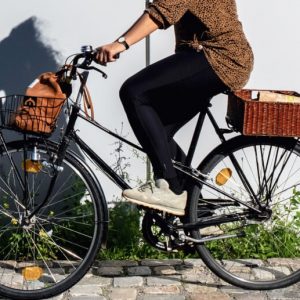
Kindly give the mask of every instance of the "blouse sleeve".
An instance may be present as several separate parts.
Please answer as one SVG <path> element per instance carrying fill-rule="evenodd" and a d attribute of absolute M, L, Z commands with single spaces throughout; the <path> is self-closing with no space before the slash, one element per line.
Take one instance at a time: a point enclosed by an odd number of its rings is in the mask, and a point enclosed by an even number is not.
<path fill-rule="evenodd" d="M 185 13 L 188 9 L 188 4 L 191 0 L 154 0 L 153 2 L 149 4 L 149 6 L 146 10 L 146 11 L 150 16 L 154 22 L 158 25 L 160 29 L 166 29 L 180 20 L 180 19 Z"/>

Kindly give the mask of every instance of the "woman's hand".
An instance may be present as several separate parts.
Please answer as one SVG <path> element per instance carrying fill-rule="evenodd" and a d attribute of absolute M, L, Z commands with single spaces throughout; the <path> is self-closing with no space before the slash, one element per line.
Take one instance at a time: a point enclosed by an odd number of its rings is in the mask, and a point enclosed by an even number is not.
<path fill-rule="evenodd" d="M 152 20 L 148 13 L 144 13 L 132 26 L 127 32 L 122 35 L 126 40 L 127 44 L 131 46 L 132 45 L 138 42 L 147 36 L 154 31 L 158 29 L 158 25 Z M 126 46 L 121 43 L 117 41 L 103 46 L 98 47 L 95 61 L 100 64 L 105 66 L 107 63 L 116 61 L 118 54 L 126 50 Z"/>
<path fill-rule="evenodd" d="M 106 66 L 107 63 L 116 61 L 117 57 L 118 59 L 118 54 L 126 50 L 125 46 L 118 42 L 114 42 L 109 44 L 101 46 L 96 49 L 97 51 L 96 58 L 96 62 L 102 65 Z"/>

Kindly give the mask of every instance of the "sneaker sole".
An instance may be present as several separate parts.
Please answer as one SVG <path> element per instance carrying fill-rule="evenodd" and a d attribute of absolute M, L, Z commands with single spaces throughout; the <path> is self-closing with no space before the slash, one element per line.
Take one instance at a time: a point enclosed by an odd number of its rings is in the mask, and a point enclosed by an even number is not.
<path fill-rule="evenodd" d="M 127 197 L 123 195 L 124 198 L 130 202 L 135 203 L 133 204 L 138 204 L 138 205 L 146 207 L 155 209 L 169 213 L 175 215 L 180 216 L 184 216 L 185 214 L 185 210 L 178 209 L 166 206 L 157 205 L 149 203 L 147 203 L 134 199 Z"/>

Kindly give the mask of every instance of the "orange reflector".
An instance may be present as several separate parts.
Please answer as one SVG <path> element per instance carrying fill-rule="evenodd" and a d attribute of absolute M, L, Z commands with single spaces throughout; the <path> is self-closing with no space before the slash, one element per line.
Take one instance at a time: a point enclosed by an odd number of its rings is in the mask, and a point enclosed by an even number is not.
<path fill-rule="evenodd" d="M 29 281 L 33 281 L 37 280 L 42 276 L 43 272 L 42 268 L 38 267 L 39 266 L 34 266 L 32 267 L 26 267 L 22 270 L 22 274 L 25 280 Z"/>
<path fill-rule="evenodd" d="M 217 175 L 215 181 L 216 179 L 216 184 L 220 186 L 225 185 L 230 178 L 231 178 L 232 174 L 232 172 L 230 168 L 225 168 L 221 170 Z"/>
<path fill-rule="evenodd" d="M 22 163 L 22 167 L 24 170 L 24 166 L 25 164 L 26 171 L 29 173 L 36 173 L 40 172 L 42 168 L 42 164 L 40 162 L 36 161 L 32 161 L 31 159 L 27 159 L 24 165 L 24 160 Z"/>

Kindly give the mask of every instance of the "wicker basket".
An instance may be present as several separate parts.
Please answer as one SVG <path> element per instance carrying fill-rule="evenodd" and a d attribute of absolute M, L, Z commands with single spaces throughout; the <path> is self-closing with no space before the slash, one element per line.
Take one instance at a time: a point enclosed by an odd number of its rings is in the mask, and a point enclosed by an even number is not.
<path fill-rule="evenodd" d="M 270 136 L 295 137 L 300 136 L 300 103 L 269 102 L 257 101 L 257 95 L 260 90 L 246 90 L 240 90 L 229 94 L 228 101 L 227 115 L 226 117 L 228 124 L 238 131 L 245 135 Z M 289 91 L 272 91 L 279 93 L 289 95 L 299 95 L 295 92 Z"/>
<path fill-rule="evenodd" d="M 67 99 L 39 97 L 35 97 L 20 95 L 11 95 L 0 98 L 0 129 L 10 129 L 23 132 L 34 133 L 34 134 L 50 136 L 56 127 L 56 123 L 59 115 L 66 100 Z"/>

